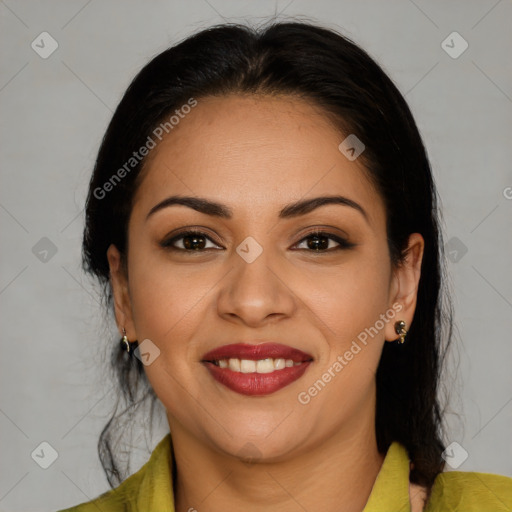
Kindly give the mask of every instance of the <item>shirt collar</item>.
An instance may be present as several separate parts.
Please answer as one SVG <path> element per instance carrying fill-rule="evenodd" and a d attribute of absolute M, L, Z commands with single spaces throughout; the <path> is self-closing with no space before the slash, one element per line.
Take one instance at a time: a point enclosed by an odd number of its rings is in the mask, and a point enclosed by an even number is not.
<path fill-rule="evenodd" d="M 388 450 L 363 512 L 411 512 L 409 497 L 409 458 L 405 447 L 397 442 L 393 442 Z M 154 450 L 148 463 L 147 470 L 141 481 L 138 496 L 138 507 L 142 510 L 157 510 L 161 512 L 175 512 L 174 503 L 174 495 L 172 485 L 172 476 L 174 461 L 172 454 L 172 440 L 170 433 L 162 439 Z"/>
<path fill-rule="evenodd" d="M 411 508 L 409 496 L 409 479 L 410 461 L 406 450 L 404 446 L 397 442 L 393 442 L 388 449 L 386 456 L 374 484 L 368 500 L 363 512 L 386 512 L 390 511 L 403 512 L 411 512 Z"/>
<path fill-rule="evenodd" d="M 140 483 L 137 496 L 137 505 L 136 510 L 146 510 L 162 512 L 175 512 L 172 474 L 174 463 L 174 459 L 172 453 L 172 440 L 170 432 L 161 440 L 153 451 L 147 465 L 147 469 Z"/>

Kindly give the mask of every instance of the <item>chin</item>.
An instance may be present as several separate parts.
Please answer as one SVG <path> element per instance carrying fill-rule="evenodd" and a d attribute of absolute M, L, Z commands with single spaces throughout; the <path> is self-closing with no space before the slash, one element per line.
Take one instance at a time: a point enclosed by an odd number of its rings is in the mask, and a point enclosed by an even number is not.
<path fill-rule="evenodd" d="M 247 459 L 250 462 L 277 462 L 284 459 L 291 453 L 302 449 L 306 446 L 307 438 L 303 438 L 305 429 L 294 430 L 284 427 L 280 433 L 279 428 L 275 428 L 276 423 L 274 422 L 272 428 L 262 425 L 261 428 L 255 429 L 254 424 L 250 424 L 235 421 L 229 422 L 231 436 L 223 430 L 220 437 L 218 429 L 215 436 L 209 436 L 209 443 L 213 449 L 224 454 L 243 460 Z"/>

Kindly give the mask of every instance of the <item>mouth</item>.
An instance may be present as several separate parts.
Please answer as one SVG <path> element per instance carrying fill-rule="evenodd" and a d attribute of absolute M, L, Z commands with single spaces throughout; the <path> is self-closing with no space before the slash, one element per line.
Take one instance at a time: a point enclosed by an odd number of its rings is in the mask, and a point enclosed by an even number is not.
<path fill-rule="evenodd" d="M 295 348 L 275 343 L 263 343 L 256 345 L 242 343 L 222 346 L 209 352 L 202 357 L 202 362 L 216 381 L 238 393 L 251 396 L 272 394 L 300 378 L 313 360 L 312 356 Z"/>

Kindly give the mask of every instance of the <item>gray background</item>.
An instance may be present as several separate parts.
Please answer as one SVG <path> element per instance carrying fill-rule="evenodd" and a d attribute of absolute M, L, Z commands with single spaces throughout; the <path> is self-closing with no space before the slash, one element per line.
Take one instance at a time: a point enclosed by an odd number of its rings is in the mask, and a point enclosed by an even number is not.
<path fill-rule="evenodd" d="M 511 0 L 451 1 L 400 0 L 388 1 L 236 1 L 216 0 L 164 1 L 4 1 L 0 2 L 1 65 L 0 94 L 2 121 L 0 214 L 2 254 L 0 273 L 0 308 L 2 332 L 0 411 L 0 510 L 53 510 L 88 500 L 108 488 L 96 455 L 96 440 L 112 404 L 111 384 L 104 378 L 105 338 L 116 329 L 103 320 L 97 290 L 79 269 L 84 197 L 97 149 L 111 114 L 132 77 L 152 56 L 196 30 L 223 21 L 260 22 L 277 13 L 281 19 L 302 15 L 339 30 L 363 46 L 388 72 L 406 96 L 427 145 L 442 202 L 458 333 L 449 367 L 458 380 L 448 384 L 454 394 L 447 417 L 451 426 L 448 441 L 457 441 L 470 455 L 459 468 L 512 475 L 512 378 L 510 373 L 512 313 L 512 175 L 511 168 L 512 82 L 511 78 L 512 8 Z M 48 31 L 60 46 L 49 58 L 42 59 L 30 45 L 42 31 Z M 43 440 L 58 452 L 58 457 L 48 469 L 42 469 L 30 456 Z M 465 52 L 453 59 L 443 48 L 441 43 L 455 30 L 470 44 Z M 135 451 L 140 465 L 149 455 L 143 440 Z M 151 449 L 166 431 L 165 421 L 147 448 Z M 459 52 L 461 42 L 452 38 L 446 43 Z"/>

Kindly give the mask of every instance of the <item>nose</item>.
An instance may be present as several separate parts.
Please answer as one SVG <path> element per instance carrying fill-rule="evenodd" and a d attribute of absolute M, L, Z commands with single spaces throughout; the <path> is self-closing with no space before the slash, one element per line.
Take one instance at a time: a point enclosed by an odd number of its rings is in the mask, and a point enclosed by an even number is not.
<path fill-rule="evenodd" d="M 297 299 L 284 273 L 279 271 L 279 266 L 273 258 L 270 251 L 264 250 L 259 257 L 251 262 L 246 261 L 237 254 L 233 254 L 233 269 L 227 274 L 219 291 L 217 306 L 219 315 L 232 322 L 238 322 L 254 328 L 292 316 L 297 306 Z"/>

